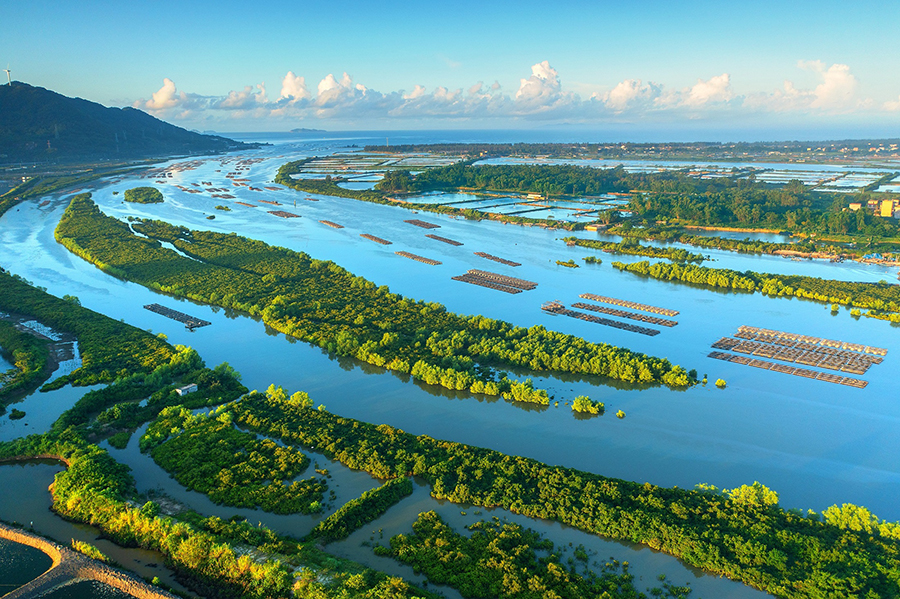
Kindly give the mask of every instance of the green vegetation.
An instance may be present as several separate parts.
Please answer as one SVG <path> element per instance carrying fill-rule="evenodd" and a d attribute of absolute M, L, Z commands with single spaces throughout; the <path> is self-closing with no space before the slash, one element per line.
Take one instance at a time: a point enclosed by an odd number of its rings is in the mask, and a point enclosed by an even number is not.
<path fill-rule="evenodd" d="M 332 263 L 316 260 L 307 255 L 233 235 L 188 230 L 157 221 L 144 221 L 132 226 L 150 239 L 138 237 L 122 222 L 103 215 L 86 194 L 73 199 L 56 230 L 57 239 L 70 250 L 111 273 L 164 292 L 260 316 L 272 328 L 337 353 L 408 374 L 429 384 L 547 404 L 546 391 L 533 391 L 529 382 L 517 383 L 495 372 L 494 368 L 518 367 L 534 371 L 565 372 L 600 375 L 622 381 L 687 386 L 694 382 L 684 369 L 661 359 L 551 331 L 539 326 L 526 329 L 481 316 L 462 316 L 450 313 L 440 304 L 419 302 L 399 296 Z M 159 241 L 170 242 L 191 259 L 161 247 Z"/>
<path fill-rule="evenodd" d="M 592 400 L 587 396 L 576 396 L 572 403 L 572 410 L 577 413 L 592 415 L 598 415 L 604 413 L 605 409 L 605 405 L 601 402 Z"/>
<path fill-rule="evenodd" d="M 104 562 L 110 562 L 109 558 L 104 554 L 95 546 L 85 542 L 73 539 L 72 542 L 72 548 L 77 551 L 93 559 Z"/>
<path fill-rule="evenodd" d="M 18 409 L 13 408 L 10 412 L 9 417 L 10 420 L 18 420 L 22 419 L 26 416 L 26 412 Z"/>
<path fill-rule="evenodd" d="M 724 388 L 727 386 L 727 382 L 723 379 L 719 378 L 718 380 L 717 378 L 715 385 L 719 388 Z"/>
<path fill-rule="evenodd" d="M 48 368 L 49 353 L 46 341 L 39 339 L 35 335 L 18 330 L 12 323 L 0 320 L 0 354 L 4 359 L 13 364 L 14 368 L 0 374 L 0 415 L 3 414 L 10 400 L 27 392 L 35 387 L 49 375 Z"/>
<path fill-rule="evenodd" d="M 49 295 L 18 278 L 5 273 L 0 273 L 0 310 L 28 315 L 56 331 L 68 332 L 77 337 L 83 365 L 71 373 L 58 378 L 43 388 L 56 389 L 70 382 L 74 385 L 89 385 L 106 382 L 140 373 L 149 373 L 162 364 L 168 363 L 175 353 L 171 346 L 151 334 L 82 307 L 74 303 Z"/>
<path fill-rule="evenodd" d="M 579 266 L 573 259 L 569 259 L 568 261 L 557 260 L 556 263 L 558 265 L 570 268 L 579 268 Z"/>
<path fill-rule="evenodd" d="M 413 488 L 411 480 L 405 477 L 390 479 L 380 486 L 365 492 L 358 498 L 349 501 L 334 513 L 318 523 L 308 536 L 307 539 L 319 539 L 325 543 L 345 538 L 363 526 L 375 520 L 390 508 L 404 498 L 412 494 Z"/>
<path fill-rule="evenodd" d="M 390 171 L 385 173 L 384 180 L 378 184 L 374 190 L 357 190 L 341 188 L 337 183 L 340 179 L 332 179 L 330 175 L 323 179 L 293 178 L 289 175 L 301 172 L 304 165 L 312 158 L 283 164 L 275 178 L 275 182 L 298 191 L 353 199 L 402 207 L 407 209 L 459 216 L 472 220 L 491 219 L 514 224 L 533 225 L 570 230 L 581 229 L 584 225 L 547 219 L 536 219 L 520 216 L 483 213 L 477 210 L 425 203 L 419 203 L 396 199 L 387 194 L 413 191 L 402 187 L 410 175 L 405 171 Z M 394 181 L 399 187 L 394 189 Z"/>
<path fill-rule="evenodd" d="M 615 254 L 640 255 L 656 258 L 663 258 L 675 262 L 691 262 L 700 263 L 706 258 L 700 254 L 693 253 L 681 248 L 645 246 L 640 244 L 636 239 L 627 238 L 617 243 L 597 240 L 591 240 L 574 237 L 567 237 L 563 239 L 569 246 L 587 247 Z"/>
<path fill-rule="evenodd" d="M 218 205 L 214 207 L 216 208 L 215 209 L 222 211 L 228 212 L 231 211 L 231 208 L 227 206 L 222 205 Z"/>
<path fill-rule="evenodd" d="M 561 562 L 561 551 L 535 531 L 510 523 L 501 523 L 498 519 L 476 522 L 466 528 L 472 533 L 470 537 L 454 532 L 433 510 L 420 514 L 413 526 L 413 535 L 395 535 L 390 540 L 390 547 L 378 546 L 374 551 L 379 555 L 392 557 L 410 565 L 418 572 L 424 573 L 432 583 L 448 585 L 459 590 L 464 598 L 482 598 L 521 599 L 542 597 L 564 599 L 580 599 L 591 597 L 637 598 L 646 596 L 634 589 L 633 578 L 625 565 L 619 573 L 619 563 L 606 563 L 599 576 L 589 570 L 579 575 L 577 562 L 568 566 Z M 546 557 L 538 557 L 538 553 L 550 552 Z M 689 593 L 690 589 L 678 589 L 683 594 Z"/>
<path fill-rule="evenodd" d="M 124 193 L 124 201 L 128 202 L 148 204 L 155 203 L 160 203 L 164 202 L 163 194 L 158 189 L 151 187 L 136 187 L 126 190 Z"/>
<path fill-rule="evenodd" d="M 182 520 L 160 514 L 154 502 L 144 502 L 135 494 L 134 483 L 126 467 L 117 463 L 104 450 L 86 442 L 76 431 L 71 430 L 32 436 L 0 444 L 0 459 L 54 455 L 64 460 L 69 467 L 56 476 L 52 489 L 54 510 L 65 518 L 95 526 L 108 538 L 122 546 L 137 546 L 161 552 L 180 579 L 201 595 L 226 599 L 282 599 L 308 597 L 327 599 L 403 599 L 417 597 L 435 599 L 434 595 L 410 585 L 404 581 L 327 555 L 313 547 L 279 537 L 266 530 L 252 527 L 245 522 L 225 522 L 188 516 Z M 248 544 L 258 555 L 247 555 Z M 279 549 L 277 556 L 270 553 L 273 549 Z"/>
<path fill-rule="evenodd" d="M 137 168 L 121 168 L 123 169 L 93 171 L 89 169 L 85 172 L 65 175 L 32 177 L 25 182 L 0 196 L 0 217 L 8 210 L 22 201 L 47 195 L 65 188 L 78 186 L 100 178 L 121 175 L 133 172 Z"/>
<path fill-rule="evenodd" d="M 832 521 L 783 510 L 771 502 L 773 494 L 759 484 L 724 495 L 709 489 L 687 490 L 623 481 L 467 445 L 411 435 L 386 425 L 374 425 L 292 405 L 287 399 L 278 401 L 254 392 L 230 407 L 237 423 L 252 430 L 327 454 L 352 468 L 361 469 L 379 477 L 417 475 L 431 484 L 433 497 L 478 506 L 499 506 L 529 517 L 555 520 L 609 538 L 641 543 L 680 558 L 689 564 L 734 579 L 783 597 L 868 596 L 890 597 L 900 592 L 899 524 L 886 523 L 853 509 L 831 510 Z"/>
<path fill-rule="evenodd" d="M 883 283 L 849 282 L 798 275 L 786 275 L 766 273 L 745 272 L 692 265 L 684 265 L 643 261 L 630 264 L 613 262 L 612 266 L 623 271 L 666 281 L 680 282 L 709 287 L 751 292 L 759 292 L 772 297 L 799 297 L 820 302 L 895 312 L 900 312 L 900 286 Z"/>
<path fill-rule="evenodd" d="M 317 477 L 285 483 L 303 473 L 309 465 L 309 458 L 294 448 L 281 446 L 268 439 L 258 440 L 255 435 L 236 430 L 232 425 L 232 415 L 224 406 L 212 413 L 194 415 L 186 408 L 174 406 L 163 410 L 141 439 L 141 450 L 150 452 L 155 461 L 185 487 L 206 494 L 216 503 L 245 508 L 258 508 L 280 514 L 317 512 L 327 487 L 325 480 Z"/>
<path fill-rule="evenodd" d="M 618 410 L 616 414 L 616 417 L 620 419 L 621 419 L 625 418 L 626 414 L 624 411 L 620 410 Z"/>
<path fill-rule="evenodd" d="M 740 240 L 714 236 L 685 233 L 681 227 L 673 226 L 652 226 L 641 228 L 634 227 L 629 221 L 607 231 L 608 233 L 622 236 L 631 239 L 641 239 L 685 244 L 708 249 L 714 249 L 756 254 L 775 254 L 780 251 L 788 251 L 806 253 L 817 252 L 817 246 L 808 240 L 792 243 L 770 242 L 747 239 Z M 838 253 L 847 249 L 833 247 L 825 250 Z"/>
<path fill-rule="evenodd" d="M 581 259 L 588 264 L 598 264 L 596 265 L 602 264 L 602 259 L 598 258 L 595 256 L 587 256 Z"/>

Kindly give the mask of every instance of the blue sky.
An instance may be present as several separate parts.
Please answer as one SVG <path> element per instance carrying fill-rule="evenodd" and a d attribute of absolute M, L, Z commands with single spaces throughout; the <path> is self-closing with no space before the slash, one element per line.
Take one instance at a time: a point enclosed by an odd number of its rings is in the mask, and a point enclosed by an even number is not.
<path fill-rule="evenodd" d="M 831 133 L 900 137 L 900 52 L 896 51 L 900 2 L 579 2 L 260 2 L 81 2 L 1 0 L 0 63 L 9 62 L 14 79 L 110 105 L 133 105 L 175 124 L 199 129 L 277 131 L 301 126 L 333 129 L 500 128 L 573 127 L 643 131 L 734 131 L 778 138 L 778 132 L 824 137 Z"/>

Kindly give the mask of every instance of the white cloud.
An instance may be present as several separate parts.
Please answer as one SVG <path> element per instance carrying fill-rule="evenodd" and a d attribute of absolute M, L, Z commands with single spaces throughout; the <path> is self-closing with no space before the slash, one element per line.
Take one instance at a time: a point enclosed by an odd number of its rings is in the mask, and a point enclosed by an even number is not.
<path fill-rule="evenodd" d="M 785 80 L 782 89 L 768 94 L 764 93 L 751 94 L 744 104 L 750 108 L 779 112 L 798 111 L 816 111 L 832 113 L 846 112 L 858 108 L 865 108 L 871 104 L 870 100 L 860 99 L 857 94 L 858 80 L 851 72 L 849 66 L 844 64 L 833 64 L 827 68 L 823 61 L 798 61 L 798 68 L 811 72 L 821 81 L 814 89 L 799 89 L 793 81 Z"/>
<path fill-rule="evenodd" d="M 558 71 L 546 60 L 532 65 L 530 76 L 520 79 L 515 93 L 505 93 L 497 80 L 486 86 L 482 80 L 466 87 L 437 86 L 431 92 L 422 85 L 415 85 L 410 91 L 380 92 L 355 82 L 346 71 L 340 78 L 328 73 L 311 91 L 304 78 L 290 71 L 282 78 L 279 97 L 269 99 L 264 83 L 231 91 L 221 96 L 204 96 L 179 91 L 172 80 L 164 78 L 163 86 L 148 99 L 137 100 L 133 105 L 163 117 L 181 120 L 264 119 L 280 120 L 313 119 L 342 119 L 347 122 L 399 119 L 508 120 L 536 119 L 591 123 L 627 122 L 650 115 L 655 119 L 699 119 L 725 114 L 739 116 L 753 113 L 792 112 L 799 113 L 838 113 L 874 109 L 874 102 L 858 98 L 858 81 L 846 64 L 826 65 L 820 61 L 801 61 L 796 66 L 818 79 L 806 90 L 787 80 L 777 91 L 736 95 L 730 73 L 723 73 L 682 88 L 668 89 L 660 83 L 631 79 L 620 81 L 607 92 L 593 93 L 587 101 L 564 89 Z M 899 97 L 881 104 L 884 111 L 900 111 Z"/>
<path fill-rule="evenodd" d="M 151 111 L 159 111 L 169 109 L 175 107 L 184 98 L 178 96 L 175 83 L 170 78 L 164 78 L 163 86 L 157 92 L 153 93 L 150 100 L 145 101 L 139 101 L 134 104 L 135 107 L 145 108 Z"/>
<path fill-rule="evenodd" d="M 889 111 L 900 111 L 900 95 L 897 100 L 889 101 L 885 102 L 882 109 Z"/>
<path fill-rule="evenodd" d="M 293 71 L 290 71 L 283 77 L 280 98 L 294 102 L 309 99 L 311 95 L 306 85 L 304 77 L 295 75 Z"/>
<path fill-rule="evenodd" d="M 687 106 L 701 106 L 709 103 L 718 102 L 726 102 L 735 97 L 730 84 L 730 76 L 728 72 L 705 81 L 701 79 L 691 88 L 683 102 Z"/>
<path fill-rule="evenodd" d="M 593 94 L 592 98 L 604 102 L 606 106 L 616 112 L 621 112 L 638 107 L 647 106 L 660 96 L 661 86 L 651 83 L 643 84 L 641 80 L 628 79 L 619 83 L 609 92 L 605 94 Z"/>

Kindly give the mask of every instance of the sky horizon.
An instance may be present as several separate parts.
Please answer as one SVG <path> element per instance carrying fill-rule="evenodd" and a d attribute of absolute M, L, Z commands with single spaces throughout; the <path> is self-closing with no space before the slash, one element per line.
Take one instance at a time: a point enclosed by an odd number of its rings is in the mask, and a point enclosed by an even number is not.
<path fill-rule="evenodd" d="M 551 6 L 533 1 L 439 5 L 348 2 L 333 6 L 302 2 L 273 2 L 254 10 L 234 1 L 128 5 L 94 0 L 73 4 L 38 0 L 6 6 L 4 35 L 0 39 L 0 63 L 8 62 L 13 79 L 110 106 L 133 106 L 174 124 L 199 131 L 284 131 L 301 127 L 331 130 L 579 130 L 609 134 L 615 139 L 740 141 L 803 139 L 898 138 L 900 129 L 900 55 L 892 51 L 900 3 L 872 2 L 858 6 L 839 2 L 678 3 L 650 1 L 628 4 L 605 2 L 563 2 Z"/>

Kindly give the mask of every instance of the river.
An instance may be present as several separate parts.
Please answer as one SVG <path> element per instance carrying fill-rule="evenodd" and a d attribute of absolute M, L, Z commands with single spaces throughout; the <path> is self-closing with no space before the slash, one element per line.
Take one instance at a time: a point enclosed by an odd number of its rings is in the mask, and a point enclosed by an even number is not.
<path fill-rule="evenodd" d="M 400 294 L 441 303 L 456 312 L 501 318 L 522 326 L 538 325 L 662 357 L 729 382 L 724 391 L 709 384 L 678 393 L 661 387 L 635 388 L 586 377 L 532 377 L 561 403 L 542 410 L 435 388 L 357 361 L 330 357 L 319 349 L 277 334 L 252 318 L 163 296 L 107 275 L 55 244 L 53 230 L 71 194 L 55 195 L 44 208 L 31 200 L 4 215 L 0 232 L 0 264 L 58 295 L 78 295 L 83 305 L 196 348 L 210 366 L 226 360 L 240 372 L 247 387 L 263 389 L 273 382 L 293 391 L 303 390 L 333 413 L 398 427 L 408 432 L 472 444 L 621 478 L 669 486 L 691 487 L 702 481 L 727 488 L 760 481 L 780 493 L 781 506 L 820 510 L 846 501 L 866 506 L 882 518 L 900 520 L 900 467 L 896 432 L 900 407 L 893 397 L 897 328 L 875 319 L 854 319 L 844 308 L 833 316 L 825 305 L 807 301 L 712 291 L 639 278 L 610 268 L 611 260 L 632 261 L 634 257 L 615 257 L 560 242 L 565 232 L 476 221 L 316 195 L 318 202 L 302 201 L 309 196 L 288 190 L 255 192 L 243 186 L 228 191 L 256 209 L 234 204 L 226 214 L 213 208 L 224 201 L 175 189 L 201 180 L 232 188 L 225 176 L 232 166 L 212 157 L 195 170 L 179 172 L 161 186 L 167 202 L 156 205 L 123 204 L 121 192 L 148 179 L 93 184 L 95 202 L 109 215 L 157 218 L 194 228 L 237 233 L 329 259 Z M 885 361 L 864 375 L 869 387 L 860 390 L 707 359 L 711 343 L 745 324 L 890 348 Z M 586 291 L 680 310 L 679 325 L 652 338 L 541 312 L 540 304 L 554 298 L 570 304 Z M 708 250 L 714 266 L 766 272 L 793 272 L 837 279 L 876 281 L 897 276 L 885 267 L 791 260 Z M 347 149 L 341 139 L 278 144 L 246 155 L 265 159 L 240 174 L 253 186 L 270 185 L 278 166 L 289 159 Z M 508 295 L 450 280 L 473 267 L 539 282 L 537 290 Z M 175 322 L 141 308 L 155 301 L 213 323 L 191 333 Z M 606 403 L 607 415 L 582 421 L 563 403 L 581 393 Z M 442 226 L 433 233 L 464 243 L 456 247 L 423 237 L 427 232 L 402 221 L 416 217 Z M 604 264 L 573 269 L 556 266 L 556 260 L 580 259 L 592 253 L 602 258 Z M 259 199 L 280 202 L 278 209 L 299 213 L 302 218 L 282 219 L 269 214 Z M 438 267 L 417 263 L 395 255 L 399 249 L 442 261 Z M 523 263 L 513 269 L 474 256 L 478 250 Z M 380 246 L 360 237 L 361 232 L 392 240 L 393 246 Z M 346 227 L 337 231 L 317 221 L 336 221 Z M 612 416 L 618 409 L 627 413 L 623 420 Z"/>

